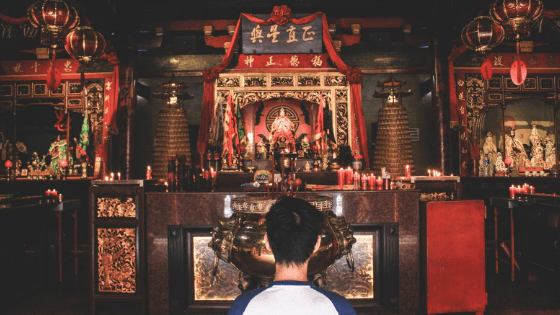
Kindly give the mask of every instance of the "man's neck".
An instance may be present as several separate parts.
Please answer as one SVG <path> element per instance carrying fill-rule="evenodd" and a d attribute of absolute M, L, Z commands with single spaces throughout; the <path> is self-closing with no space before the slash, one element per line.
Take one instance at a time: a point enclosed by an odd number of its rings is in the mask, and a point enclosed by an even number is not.
<path fill-rule="evenodd" d="M 281 264 L 276 264 L 276 271 L 274 281 L 285 281 L 289 280 L 294 281 L 308 281 L 307 274 L 308 266 L 308 262 L 303 263 L 305 264 L 300 265 L 290 264 L 291 265 Z"/>

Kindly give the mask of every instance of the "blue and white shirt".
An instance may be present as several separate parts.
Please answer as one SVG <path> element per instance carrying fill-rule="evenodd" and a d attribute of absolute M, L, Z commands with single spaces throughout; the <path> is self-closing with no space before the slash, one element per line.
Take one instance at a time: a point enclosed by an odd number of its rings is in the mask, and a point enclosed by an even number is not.
<path fill-rule="evenodd" d="M 265 287 L 249 291 L 237 297 L 229 310 L 228 315 L 282 315 L 286 314 L 295 315 L 303 314 L 308 315 L 316 314 L 325 315 L 336 315 L 340 314 L 349 315 L 357 314 L 347 299 L 335 293 L 315 287 L 311 282 L 289 281 L 275 281 Z"/>

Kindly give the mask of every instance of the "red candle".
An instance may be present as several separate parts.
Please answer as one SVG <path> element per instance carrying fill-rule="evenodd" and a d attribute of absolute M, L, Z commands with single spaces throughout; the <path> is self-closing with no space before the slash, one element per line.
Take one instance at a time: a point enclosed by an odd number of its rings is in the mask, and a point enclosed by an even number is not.
<path fill-rule="evenodd" d="M 361 189 L 363 190 L 367 190 L 368 181 L 367 180 L 367 175 L 365 174 L 364 173 L 361 177 Z"/>
<path fill-rule="evenodd" d="M 529 185 L 526 183 L 524 183 L 522 189 L 523 193 L 529 193 Z"/>
<path fill-rule="evenodd" d="M 339 186 L 343 186 L 345 183 L 345 177 L 346 171 L 344 169 L 340 169 L 337 171 L 338 175 L 338 184 Z"/>
<path fill-rule="evenodd" d="M 148 164 L 146 174 L 146 180 L 151 180 L 152 178 L 152 171 L 150 166 Z"/>
<path fill-rule="evenodd" d="M 367 181 L 368 179 L 368 186 L 369 190 L 375 190 L 376 186 L 375 180 L 375 176 L 372 174 L 368 177 Z"/>
<path fill-rule="evenodd" d="M 382 180 L 381 176 L 379 176 L 376 181 L 377 190 L 382 190 L 383 188 L 383 178 Z"/>
<path fill-rule="evenodd" d="M 530 192 L 530 194 L 534 194 L 535 190 L 535 187 L 534 186 L 530 186 L 529 188 Z"/>
<path fill-rule="evenodd" d="M 346 175 L 345 177 L 346 181 L 346 185 L 352 185 L 353 183 L 353 171 L 349 166 L 346 170 Z"/>
<path fill-rule="evenodd" d="M 513 184 L 510 188 L 509 186 L 510 198 L 513 199 L 515 198 L 515 188 Z"/>
<path fill-rule="evenodd" d="M 410 177 L 411 175 L 410 169 L 410 165 L 406 165 L 405 168 L 405 177 Z"/>

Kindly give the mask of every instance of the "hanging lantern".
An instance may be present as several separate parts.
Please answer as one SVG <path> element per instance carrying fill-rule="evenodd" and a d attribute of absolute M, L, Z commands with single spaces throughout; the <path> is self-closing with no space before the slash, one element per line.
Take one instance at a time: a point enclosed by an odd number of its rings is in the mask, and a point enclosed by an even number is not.
<path fill-rule="evenodd" d="M 491 51 L 495 47 L 499 45 L 503 42 L 505 33 L 503 27 L 493 21 L 490 17 L 485 16 L 481 16 L 476 18 L 463 28 L 461 36 L 463 42 L 468 48 L 476 51 L 477 53 L 484 54 Z"/>
<path fill-rule="evenodd" d="M 503 42 L 505 36 L 505 32 L 502 26 L 494 22 L 490 17 L 485 16 L 481 16 L 476 18 L 463 28 L 461 36 L 463 43 L 470 49 L 474 50 L 479 54 L 484 55 Z M 485 80 L 489 80 L 492 76 L 493 70 L 491 61 L 487 59 L 481 64 L 481 74 Z"/>
<path fill-rule="evenodd" d="M 62 0 L 39 0 L 33 4 L 28 8 L 27 15 L 30 22 L 34 27 L 41 29 L 41 43 L 54 49 L 64 44 L 65 36 L 68 31 L 76 27 L 79 23 L 79 18 L 76 9 Z"/>
<path fill-rule="evenodd" d="M 506 39 L 518 41 L 530 36 L 530 23 L 537 19 L 542 15 L 543 7 L 541 0 L 497 0 L 493 5 L 490 12 L 493 19 L 504 27 L 506 34 Z"/>
<path fill-rule="evenodd" d="M 106 43 L 102 34 L 87 26 L 83 26 L 77 28 L 66 35 L 66 43 L 65 47 L 67 52 L 73 59 L 77 59 L 81 62 L 89 63 L 93 59 L 102 56 L 105 51 Z"/>

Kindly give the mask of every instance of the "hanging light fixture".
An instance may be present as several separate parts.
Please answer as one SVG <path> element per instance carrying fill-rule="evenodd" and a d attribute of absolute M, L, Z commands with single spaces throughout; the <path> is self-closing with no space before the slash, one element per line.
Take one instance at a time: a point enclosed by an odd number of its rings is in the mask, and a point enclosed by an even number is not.
<path fill-rule="evenodd" d="M 495 47 L 501 44 L 505 37 L 505 32 L 503 27 L 495 22 L 488 16 L 481 16 L 476 18 L 465 26 L 462 31 L 461 37 L 464 44 L 470 49 L 474 50 L 481 55 L 485 55 Z M 481 74 L 485 80 L 489 80 L 492 76 L 493 69 L 490 60 L 485 59 L 481 66 Z"/>
<path fill-rule="evenodd" d="M 106 43 L 102 34 L 87 26 L 81 26 L 70 32 L 66 37 L 66 42 L 65 49 L 71 57 L 85 63 L 89 63 L 91 60 L 102 56 L 105 51 Z"/>
<path fill-rule="evenodd" d="M 493 5 L 490 12 L 492 18 L 503 26 L 506 33 L 506 39 L 516 41 L 517 59 L 511 64 L 510 73 L 512 82 L 518 85 L 523 84 L 527 75 L 527 68 L 525 64 L 520 58 L 520 41 L 530 36 L 530 24 L 534 21 L 540 18 L 543 12 L 543 5 L 541 0 L 497 0 Z"/>
<path fill-rule="evenodd" d="M 506 33 L 506 39 L 519 41 L 529 36 L 530 36 L 530 23 L 541 17 L 543 10 L 543 5 L 541 0 L 497 0 L 493 5 L 490 12 L 492 19 L 503 26 Z"/>
<path fill-rule="evenodd" d="M 33 26 L 41 29 L 41 44 L 54 49 L 64 44 L 65 37 L 67 32 L 75 28 L 79 23 L 79 17 L 75 8 L 62 0 L 39 0 L 33 4 L 28 8 L 27 15 L 30 22 Z"/>

